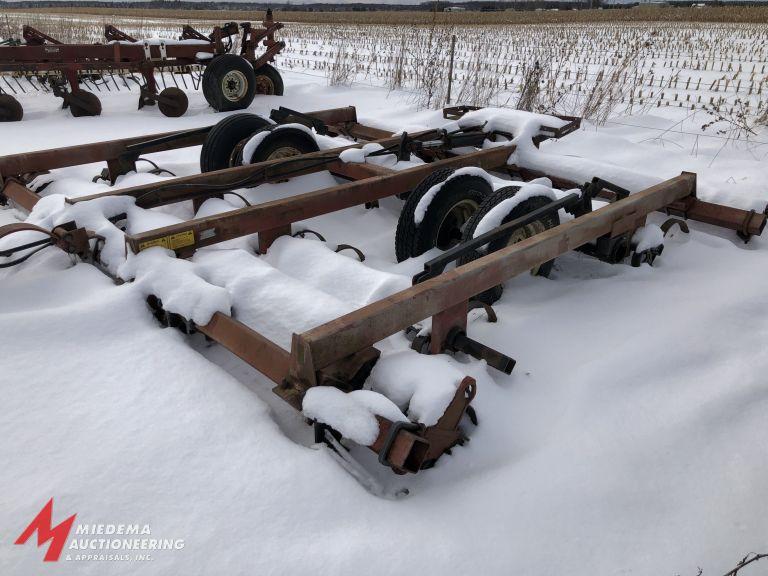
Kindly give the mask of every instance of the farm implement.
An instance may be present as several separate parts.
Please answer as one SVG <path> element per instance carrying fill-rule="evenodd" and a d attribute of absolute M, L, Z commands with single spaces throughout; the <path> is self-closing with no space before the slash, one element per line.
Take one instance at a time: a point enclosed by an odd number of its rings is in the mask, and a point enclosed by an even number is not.
<path fill-rule="evenodd" d="M 514 369 L 515 359 L 472 338 L 467 329 L 468 310 L 480 307 L 494 320 L 493 305 L 506 281 L 527 271 L 546 277 L 554 259 L 574 249 L 608 263 L 651 264 L 663 251 L 663 234 L 675 225 L 686 231 L 688 219 L 736 231 L 745 240 L 764 231 L 766 214 L 705 202 L 696 197 L 696 175 L 688 172 L 633 193 L 599 177 L 580 185 L 530 171 L 526 166 L 508 164 L 516 146 L 529 145 L 512 133 L 487 129 L 482 122 L 472 123 L 468 109 L 449 109 L 444 114 L 462 122 L 459 127 L 398 134 L 359 124 L 354 107 L 305 113 L 280 108 L 267 119 L 248 114 L 232 115 L 212 127 L 4 157 L 0 159 L 1 192 L 4 200 L 30 212 L 40 200 L 43 171 L 96 162 L 107 162 L 101 178 L 113 182 L 134 169 L 142 155 L 202 144 L 200 174 L 67 199 L 59 222 L 47 228 L 26 223 L 0 227 L 0 238 L 26 232 L 24 243 L 0 251 L 10 266 L 53 244 L 114 274 L 115 263 L 102 260 L 107 243 L 118 241 L 130 260 L 161 253 L 172 262 L 196 262 L 201 253 L 210 261 L 227 251 L 201 249 L 256 234 L 258 255 L 248 254 L 253 266 L 285 237 L 317 234 L 301 224 L 309 219 L 356 207 L 376 209 L 381 201 L 395 196 L 405 200 L 395 234 L 397 261 L 422 258 L 423 269 L 405 286 L 340 315 L 290 333 L 282 345 L 272 333 L 238 317 L 237 303 L 230 314 L 215 312 L 202 323 L 168 304 L 174 299 L 161 288 L 147 294 L 150 310 L 163 325 L 201 334 L 233 353 L 275 383 L 273 392 L 295 409 L 307 413 L 308 399 L 317 404 L 319 390 L 334 389 L 350 395 L 363 389 L 382 352 L 376 345 L 393 335 L 406 334 L 412 350 L 426 355 L 467 354 L 507 374 Z M 382 463 L 398 473 L 416 473 L 468 438 L 463 427 L 478 420 L 471 403 L 477 391 L 476 380 L 466 375 L 453 383 L 454 395 L 440 406 L 442 416 L 429 422 L 388 418 L 386 411 L 372 410 L 379 433 L 366 443 Z M 244 207 L 128 234 L 126 209 L 145 210 L 191 200 L 198 209 L 205 201 L 233 192 L 324 171 L 342 183 L 255 204 L 243 197 Z M 361 473 L 341 442 L 343 435 L 332 418 L 313 417 L 317 439 L 328 444 L 345 465 Z M 564 136 L 578 128 L 579 118 L 552 118 L 553 125 L 539 126 L 532 144 Z M 96 231 L 76 217 L 84 208 L 111 203 Z M 317 135 L 344 137 L 357 142 L 333 148 L 319 149 Z M 646 216 L 657 211 L 670 215 L 655 237 Z M 507 180 L 509 185 L 494 188 L 490 175 Z M 250 289 L 255 293 L 269 287 L 255 280 Z M 348 266 L 366 265 L 337 254 Z M 297 302 L 291 305 L 295 313 L 308 304 Z M 555 194 L 552 182 L 567 191 Z M 341 244 L 337 252 L 352 248 Z M 424 253 L 437 249 L 429 259 Z"/>
<path fill-rule="evenodd" d="M 175 117 L 183 115 L 188 107 L 188 99 L 183 88 L 188 88 L 187 79 L 195 90 L 201 85 L 207 102 L 217 111 L 229 111 L 247 108 L 256 94 L 283 94 L 283 84 L 280 74 L 270 63 L 286 44 L 275 39 L 275 33 L 284 26 L 274 20 L 269 9 L 260 29 L 247 22 L 239 24 L 233 22 L 215 27 L 208 36 L 185 24 L 178 39 L 160 39 L 138 40 L 111 25 L 105 25 L 105 44 L 66 44 L 30 26 L 23 26 L 23 40 L 7 41 L 0 46 L 0 121 L 20 121 L 23 116 L 23 107 L 14 95 L 32 90 L 52 92 L 75 117 L 99 115 L 103 107 L 95 92 L 109 92 L 137 88 L 139 93 L 138 108 L 156 104 L 164 116 Z M 256 54 L 261 43 L 265 49 L 261 55 Z"/>

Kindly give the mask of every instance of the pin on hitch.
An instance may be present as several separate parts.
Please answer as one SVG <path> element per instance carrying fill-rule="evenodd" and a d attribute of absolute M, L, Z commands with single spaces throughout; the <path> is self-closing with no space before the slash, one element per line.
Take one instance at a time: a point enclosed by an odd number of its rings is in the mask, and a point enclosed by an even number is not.
<path fill-rule="evenodd" d="M 466 332 L 460 328 L 454 328 L 449 333 L 445 342 L 445 348 L 456 352 L 462 352 L 479 360 L 485 360 L 489 366 L 506 374 L 510 374 L 514 368 L 516 361 L 510 357 L 490 347 L 467 336 Z"/>
<path fill-rule="evenodd" d="M 479 360 L 485 360 L 490 367 L 509 375 L 513 371 L 516 361 L 512 358 L 482 343 L 467 336 L 466 331 L 459 327 L 454 327 L 448 333 L 443 344 L 443 349 L 452 352 L 461 352 Z M 419 335 L 419 328 L 412 326 L 406 329 L 406 337 L 412 338 L 411 348 L 419 353 L 428 354 L 430 349 L 431 339 L 431 334 Z"/>

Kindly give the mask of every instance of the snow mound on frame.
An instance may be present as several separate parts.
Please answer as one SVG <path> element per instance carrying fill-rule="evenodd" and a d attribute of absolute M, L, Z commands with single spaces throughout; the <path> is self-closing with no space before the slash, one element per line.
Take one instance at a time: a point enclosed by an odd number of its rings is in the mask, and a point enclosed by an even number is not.
<path fill-rule="evenodd" d="M 159 297 L 166 311 L 179 314 L 199 325 L 206 325 L 216 312 L 230 314 L 231 300 L 227 291 L 223 288 L 210 284 L 200 277 L 198 267 L 193 263 L 187 260 L 176 258 L 172 251 L 161 247 L 153 247 L 131 255 L 119 269 L 120 276 L 126 279 L 135 279 L 134 285 L 145 296 L 153 295 Z"/>
<path fill-rule="evenodd" d="M 334 387 L 326 386 L 317 386 L 309 389 L 303 398 L 302 413 L 309 418 L 328 425 L 342 434 L 342 436 L 364 446 L 368 446 L 374 443 L 379 434 L 379 426 L 375 416 L 380 416 L 392 421 L 407 421 L 406 417 L 396 405 L 382 394 L 368 390 L 358 390 L 346 393 Z"/>
<path fill-rule="evenodd" d="M 290 350 L 292 334 L 303 332 L 350 312 L 354 309 L 349 303 L 299 281 L 273 267 L 263 259 L 240 249 L 227 250 L 199 250 L 192 259 L 201 275 L 208 282 L 226 289 L 234 303 L 233 313 L 236 318 L 286 350 Z"/>
<path fill-rule="evenodd" d="M 542 133 L 541 126 L 560 128 L 568 122 L 553 116 L 522 111 L 496 108 L 485 108 L 467 113 L 458 122 L 459 126 L 464 128 L 485 123 L 483 130 L 487 132 L 498 131 L 511 133 L 514 138 L 510 141 L 517 146 L 508 161 L 508 165 L 515 165 L 579 183 L 588 182 L 596 176 L 616 184 L 633 192 L 639 191 L 661 182 L 662 178 L 626 168 L 576 156 L 567 156 L 549 152 L 534 145 L 533 138 Z M 485 143 L 493 146 L 500 143 Z"/>
<path fill-rule="evenodd" d="M 502 201 L 489 211 L 481 220 L 478 224 L 473 234 L 473 239 L 492 230 L 501 225 L 504 218 L 521 203 L 533 197 L 540 196 L 546 197 L 553 201 L 557 199 L 551 185 L 551 181 L 546 178 L 540 178 L 528 183 L 523 184 L 515 195 Z"/>
<path fill-rule="evenodd" d="M 640 252 L 663 245 L 664 243 L 664 232 L 658 225 L 652 224 L 648 224 L 638 228 L 632 236 L 631 243 L 636 252 Z"/>
<path fill-rule="evenodd" d="M 372 390 L 382 393 L 407 414 L 410 420 L 419 422 L 429 426 L 436 424 L 453 398 L 459 385 L 465 374 L 453 367 L 445 357 L 426 355 L 408 349 L 383 354 L 372 371 L 369 381 Z"/>
<path fill-rule="evenodd" d="M 465 175 L 471 175 L 479 177 L 487 181 L 489 185 L 493 188 L 494 182 L 492 178 L 486 171 L 481 168 L 469 166 L 467 167 L 459 168 L 443 181 L 431 187 L 422 197 L 419 201 L 414 211 L 414 222 L 417 226 L 420 225 L 431 203 L 445 184 L 458 177 Z"/>
<path fill-rule="evenodd" d="M 351 253 L 335 253 L 325 242 L 282 236 L 274 242 L 263 259 L 285 274 L 307 283 L 357 308 L 376 301 L 410 287 L 412 282 L 409 277 L 373 269 L 358 261 L 357 256 Z"/>
<path fill-rule="evenodd" d="M 467 113 L 457 121 L 458 127 L 465 128 L 484 124 L 483 131 L 488 132 L 497 131 L 511 133 L 513 137 L 512 142 L 516 144 L 529 143 L 533 147 L 532 138 L 541 133 L 541 126 L 560 128 L 569 122 L 553 116 L 511 109 L 489 107 Z"/>
<path fill-rule="evenodd" d="M 316 140 L 316 135 L 311 129 L 301 124 L 295 123 L 289 123 L 275 126 L 270 129 L 263 129 L 253 135 L 243 147 L 242 152 L 242 164 L 250 164 L 254 153 L 258 147 L 264 140 L 267 136 L 280 130 L 291 129 L 296 129 L 306 133 L 314 140 Z"/>

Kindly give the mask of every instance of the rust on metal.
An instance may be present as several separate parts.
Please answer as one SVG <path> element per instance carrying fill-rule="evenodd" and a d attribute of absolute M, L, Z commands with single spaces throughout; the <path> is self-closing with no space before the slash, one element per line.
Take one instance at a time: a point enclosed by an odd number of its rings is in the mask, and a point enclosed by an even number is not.
<path fill-rule="evenodd" d="M 458 328 L 466 331 L 468 307 L 468 299 L 462 301 L 439 312 L 432 317 L 432 329 L 430 341 L 430 353 L 437 354 L 443 351 L 448 336 L 454 328 Z"/>
<path fill-rule="evenodd" d="M 273 381 L 280 383 L 288 376 L 289 358 L 289 353 L 278 345 L 242 323 L 227 315 L 217 312 L 205 326 L 197 326 L 197 330 L 220 344 Z"/>
<path fill-rule="evenodd" d="M 685 173 L 632 195 L 625 199 L 559 225 L 447 272 L 310 330 L 296 337 L 295 345 L 304 350 L 304 359 L 311 359 L 311 365 L 317 370 L 361 347 L 369 346 L 425 318 L 439 313 L 469 299 L 473 296 L 587 243 L 603 235 L 610 234 L 615 224 L 627 215 L 654 211 L 675 201 L 695 193 L 695 174 Z M 292 373 L 302 371 L 293 365 L 299 360 L 291 356 Z"/>
<path fill-rule="evenodd" d="M 14 180 L 6 180 L 0 190 L 0 196 L 11 202 L 15 205 L 30 213 L 40 199 L 38 195 L 21 184 Z"/>
<path fill-rule="evenodd" d="M 159 240 L 183 233 L 193 232 L 195 244 L 177 249 L 179 255 L 186 255 L 201 247 L 212 245 L 223 241 L 281 227 L 303 220 L 385 198 L 413 188 L 426 176 L 439 168 L 473 166 L 488 169 L 503 167 L 514 147 L 503 146 L 491 148 L 398 171 L 385 176 L 376 176 L 312 192 L 251 206 L 217 215 L 193 220 L 126 237 L 126 242 L 132 251 L 137 252 L 154 245 Z"/>
<path fill-rule="evenodd" d="M 362 147 L 362 143 L 305 154 L 299 157 L 294 157 L 287 163 L 282 159 L 276 159 L 183 177 L 164 182 L 148 184 L 69 199 L 68 202 L 73 204 L 110 196 L 134 196 L 138 206 L 145 208 L 155 207 L 191 199 L 206 197 L 225 189 L 233 189 L 245 187 L 254 187 L 264 183 L 281 181 L 287 178 L 328 170 L 339 175 L 349 174 L 355 169 L 338 160 L 338 155 L 346 149 Z M 397 142 L 399 138 L 391 137 L 374 142 L 387 147 Z M 414 134 L 413 138 L 426 138 L 435 134 L 430 130 Z M 360 171 L 374 172 L 376 168 L 361 168 Z"/>
<path fill-rule="evenodd" d="M 207 134 L 206 130 L 198 129 L 191 131 L 179 131 L 160 133 L 93 143 L 87 143 L 79 145 L 46 150 L 22 153 L 0 157 L 0 175 L 6 177 L 46 171 L 54 169 L 105 161 L 116 160 L 128 152 L 130 146 L 149 141 L 158 142 L 141 149 L 143 154 L 183 148 L 202 144 Z M 161 141 L 173 135 L 179 138 L 169 141 Z"/>
<path fill-rule="evenodd" d="M 54 94 L 64 99 L 65 104 L 79 102 L 91 115 L 100 113 L 101 105 L 80 97 L 85 92 L 96 98 L 81 87 L 81 80 L 91 74 L 123 72 L 142 75 L 143 83 L 140 87 L 139 107 L 160 102 L 171 97 L 159 94 L 155 73 L 158 68 L 172 72 L 188 70 L 190 66 L 206 66 L 215 60 L 212 56 L 228 54 L 229 47 L 222 41 L 240 34 L 241 39 L 239 55 L 256 69 L 274 60 L 275 55 L 284 49 L 285 43 L 275 39 L 274 34 L 284 26 L 280 22 L 274 22 L 271 9 L 266 12 L 261 29 L 254 29 L 250 22 L 227 24 L 215 27 L 210 35 L 203 35 L 187 25 L 183 28 L 182 39 L 194 39 L 199 42 L 189 43 L 137 41 L 113 26 L 106 24 L 104 33 L 107 44 L 66 44 L 29 26 L 23 28 L 24 43 L 12 43 L 0 47 L 0 71 L 23 77 L 46 75 Z M 264 52 L 257 58 L 256 51 L 260 44 L 264 46 Z"/>
<path fill-rule="evenodd" d="M 235 318 L 219 313 L 197 330 L 226 348 L 275 383 L 274 393 L 299 411 L 305 394 L 313 386 L 332 386 L 345 391 L 360 389 L 380 356 L 376 343 L 424 319 L 432 317 L 431 354 L 455 349 L 482 357 L 506 371 L 515 361 L 466 337 L 467 303 L 472 297 L 559 256 L 600 239 L 622 241 L 643 223 L 649 213 L 658 210 L 731 228 L 743 234 L 761 233 L 765 225 L 765 215 L 707 203 L 696 199 L 696 174 L 685 173 L 587 213 L 434 277 L 301 334 L 293 334 L 290 353 Z M 266 251 L 277 237 L 291 233 L 291 224 L 321 215 L 369 203 L 410 190 L 439 168 L 471 166 L 503 171 L 514 146 L 504 146 L 445 158 L 399 171 L 373 164 L 346 164 L 337 158 L 344 147 L 303 155 L 287 162 L 275 160 L 70 200 L 72 204 L 106 196 L 125 195 L 136 198 L 136 204 L 146 208 L 200 197 L 227 190 L 324 170 L 351 182 L 125 237 L 128 247 L 135 252 L 157 245 L 173 250 L 180 256 L 188 256 L 198 248 L 258 232 L 260 251 Z M 379 435 L 370 448 L 397 473 L 413 473 L 432 464 L 446 451 L 465 440 L 459 424 L 466 413 L 475 421 L 470 405 L 476 393 L 476 381 L 465 376 L 440 420 L 433 426 L 379 419 Z M 2 196 L 30 211 L 38 199 L 36 194 L 9 177 L 91 161 L 108 161 L 111 173 L 128 167 L 137 149 L 157 151 L 198 144 L 205 132 L 169 134 L 0 158 L 0 171 L 6 178 Z M 321 120 L 338 133 L 380 136 L 382 131 L 359 125 L 354 107 L 282 117 L 307 123 Z M 88 258 L 93 234 L 71 222 L 46 233 L 59 248 Z M 571 123 L 548 131 L 557 138 L 572 130 L 578 119 L 571 119 Z M 23 224 L 0 228 L 0 236 L 35 228 Z M 405 138 L 391 137 L 378 140 L 382 145 L 405 144 Z M 552 179 L 559 187 L 574 188 L 577 184 L 561 179 Z M 433 138 L 436 131 L 425 131 L 415 138 Z M 221 42 L 221 33 L 213 36 L 216 44 Z"/>
<path fill-rule="evenodd" d="M 768 221 L 768 215 L 765 211 L 761 213 L 708 202 L 699 199 L 694 196 L 690 196 L 659 208 L 658 211 L 683 218 L 732 230 L 737 232 L 744 238 L 761 235 Z M 581 187 L 579 183 L 567 179 L 550 175 L 543 172 L 519 166 L 510 166 L 510 171 L 520 174 L 524 179 L 532 179 L 540 177 L 547 177 L 552 181 L 554 186 L 564 190 Z M 599 197 L 611 200 L 615 198 L 615 193 L 605 190 L 600 193 Z"/>

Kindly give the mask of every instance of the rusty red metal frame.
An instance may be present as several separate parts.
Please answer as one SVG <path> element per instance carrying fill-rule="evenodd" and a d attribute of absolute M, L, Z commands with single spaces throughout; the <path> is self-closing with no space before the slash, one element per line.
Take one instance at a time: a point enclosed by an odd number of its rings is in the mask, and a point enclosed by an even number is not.
<path fill-rule="evenodd" d="M 363 364 L 358 355 L 376 356 L 374 345 L 387 337 L 432 316 L 432 353 L 441 352 L 450 330 L 466 326 L 467 303 L 474 295 L 604 235 L 617 236 L 632 231 L 644 223 L 647 214 L 670 204 L 695 195 L 695 174 L 684 174 L 498 251 L 300 334 L 294 334 L 290 354 L 237 320 L 217 313 L 208 325 L 197 328 L 205 335 L 220 343 L 277 384 L 273 391 L 290 404 L 300 410 L 302 397 L 310 387 L 329 383 L 328 373 L 339 373 L 338 367 L 341 362 L 354 367 L 341 370 L 342 374 L 354 373 Z M 383 460 L 397 472 L 415 472 L 461 440 L 458 424 L 475 393 L 473 380 L 466 377 L 441 421 L 436 426 L 411 430 L 398 430 L 394 439 L 389 438 L 393 423 L 382 422 L 379 439 L 370 447 L 378 453 L 387 446 L 393 447 L 383 454 Z"/>
<path fill-rule="evenodd" d="M 55 169 L 100 162 L 107 162 L 107 177 L 113 184 L 118 176 L 136 170 L 136 160 L 143 155 L 201 145 L 213 125 L 197 129 L 160 133 L 53 149 L 21 153 L 0 157 L 0 193 L 5 194 L 4 183 L 15 181 L 22 184 L 30 182 L 36 175 Z M 329 125 L 331 135 L 340 135 L 367 140 L 372 134 L 377 138 L 387 138 L 388 132 L 359 124 L 354 106 L 334 109 L 322 110 L 307 113 Z M 176 180 L 173 182 L 202 184 L 208 182 L 218 182 L 230 174 L 235 181 L 255 170 L 245 166 Z M 108 192 L 102 195 L 133 195 L 138 197 L 158 186 L 148 185 L 134 188 Z M 80 201 L 94 198 L 89 196 L 78 199 Z"/>
<path fill-rule="evenodd" d="M 207 324 L 196 329 L 234 353 L 275 383 L 274 392 L 300 411 L 303 396 L 311 386 L 332 385 L 348 391 L 360 387 L 379 356 L 375 343 L 431 316 L 432 322 L 431 354 L 441 352 L 451 331 L 466 328 L 467 303 L 473 296 L 552 259 L 602 237 L 622 237 L 644 224 L 648 213 L 684 205 L 688 217 L 697 209 L 695 174 L 684 174 L 619 200 L 522 241 L 492 253 L 322 325 L 293 336 L 290 353 L 234 318 L 218 313 Z M 290 233 L 291 223 L 408 191 L 434 170 L 444 167 L 477 166 L 490 170 L 505 170 L 512 146 L 491 148 L 459 156 L 447 157 L 398 172 L 370 164 L 345 164 L 336 158 L 340 149 L 305 155 L 298 159 L 306 173 L 327 169 L 351 182 L 127 237 L 127 246 L 134 251 L 161 244 L 186 257 L 198 248 L 247 234 L 258 233 L 262 250 L 278 236 Z M 468 377 L 461 382 L 453 400 L 436 426 L 403 425 L 380 419 L 380 435 L 370 447 L 396 472 L 417 472 L 464 438 L 458 425 L 475 394 L 475 381 Z M 174 180 L 169 182 L 216 185 L 237 183 L 245 175 L 261 175 L 263 181 L 285 177 L 278 162 L 272 161 Z M 132 195 L 145 207 L 192 198 L 188 190 L 151 195 L 152 189 L 141 187 L 107 193 Z M 34 205 L 35 194 L 14 180 L 6 182 L 3 194 L 22 205 Z M 45 152 L 40 156 L 0 162 L 0 167 L 27 168 L 45 158 Z M 714 215 L 730 228 L 730 208 L 713 205 L 721 210 Z M 111 143 L 109 154 L 123 155 L 126 145 Z M 348 121 L 352 115 L 329 111 Z M 78 156 L 72 151 L 68 161 Z M 331 156 L 318 164 L 321 156 Z M 94 197 L 71 200 L 86 201 Z"/>
<path fill-rule="evenodd" d="M 273 20 L 272 11 L 268 10 L 263 23 L 263 28 L 255 29 L 247 22 L 239 25 L 231 23 L 215 27 L 210 35 L 206 36 L 185 25 L 181 36 L 182 40 L 197 40 L 204 43 L 187 44 L 165 43 L 156 44 L 141 43 L 111 25 L 105 26 L 105 37 L 109 44 L 65 44 L 29 26 L 23 28 L 24 45 L 0 46 L 0 71 L 23 74 L 54 72 L 60 73 L 73 94 L 80 91 L 80 74 L 124 69 L 143 75 L 145 85 L 142 89 L 142 97 L 146 103 L 153 103 L 157 98 L 158 91 L 154 73 L 156 68 L 178 69 L 194 65 L 206 65 L 211 59 L 198 57 L 200 53 L 212 55 L 224 54 L 226 49 L 222 39 L 236 35 L 242 27 L 242 39 L 240 55 L 250 62 L 255 69 L 271 61 L 285 46 L 284 42 L 275 40 L 274 34 L 284 26 Z M 261 41 L 265 47 L 264 53 L 257 57 L 256 50 Z"/>
<path fill-rule="evenodd" d="M 762 213 L 754 210 L 746 210 L 704 201 L 693 196 L 663 206 L 660 211 L 675 216 L 736 231 L 739 237 L 746 242 L 753 236 L 760 236 L 765 228 L 768 220 L 768 206 Z M 510 171 L 519 175 L 524 179 L 528 180 L 544 176 L 550 179 L 557 188 L 566 189 L 576 188 L 582 185 L 573 181 L 534 170 L 510 164 Z M 608 190 L 603 190 L 599 196 L 606 199 L 615 199 L 615 194 Z"/>
<path fill-rule="evenodd" d="M 328 169 L 334 174 L 354 179 L 348 183 L 275 201 L 255 205 L 213 216 L 193 220 L 126 237 L 127 245 L 135 252 L 154 246 L 161 245 L 174 250 L 181 256 L 187 256 L 199 248 L 254 233 L 266 233 L 274 240 L 274 233 L 290 233 L 290 224 L 317 216 L 372 202 L 404 192 L 413 188 L 428 175 L 438 169 L 447 167 L 454 168 L 473 166 L 489 170 L 504 167 L 513 147 L 495 147 L 417 166 L 401 171 L 388 170 L 382 175 L 382 167 L 363 164 L 346 164 L 340 161 L 327 164 L 322 169 Z M 260 247 L 266 251 L 270 242 L 260 240 Z"/>

